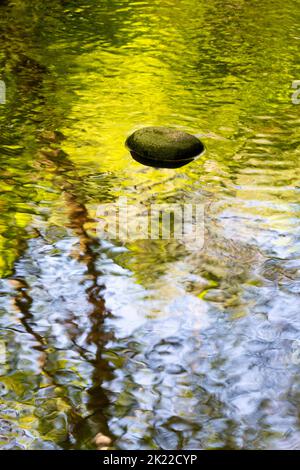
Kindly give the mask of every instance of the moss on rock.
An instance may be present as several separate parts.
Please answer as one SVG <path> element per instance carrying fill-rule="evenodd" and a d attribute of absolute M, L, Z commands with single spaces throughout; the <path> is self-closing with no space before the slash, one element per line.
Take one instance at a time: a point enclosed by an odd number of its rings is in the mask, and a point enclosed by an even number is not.
<path fill-rule="evenodd" d="M 203 152 L 204 146 L 200 140 L 194 136 L 184 132 L 164 127 L 147 127 L 134 132 L 126 141 L 126 145 L 130 150 L 134 158 L 137 156 L 142 160 L 146 162 L 148 160 L 155 166 L 166 163 L 166 165 L 180 163 L 182 165 L 192 160 Z"/>

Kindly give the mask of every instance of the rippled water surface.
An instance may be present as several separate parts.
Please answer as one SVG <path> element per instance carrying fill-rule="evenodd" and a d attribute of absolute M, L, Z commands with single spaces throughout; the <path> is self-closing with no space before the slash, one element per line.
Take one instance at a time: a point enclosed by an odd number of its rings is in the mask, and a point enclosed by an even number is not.
<path fill-rule="evenodd" d="M 300 247 L 299 142 L 300 106 L 292 103 L 292 81 L 299 79 L 300 4 L 295 0 L 149 0 L 29 1 L 0 1 L 1 50 L 0 55 L 0 78 L 6 82 L 6 103 L 0 105 L 0 248 L 0 294 L 0 448 L 5 449 L 94 449 L 94 438 L 99 432 L 110 438 L 112 449 L 227 449 L 300 448 Z M 95 217 L 98 204 L 115 202 L 122 195 L 130 205 L 157 203 L 189 203 L 205 205 L 205 244 L 201 250 L 175 240 L 135 240 L 124 243 L 97 238 Z M 177 170 L 148 168 L 134 161 L 123 143 L 132 130 L 148 125 L 166 125 L 202 136 L 207 152 L 198 160 Z"/>

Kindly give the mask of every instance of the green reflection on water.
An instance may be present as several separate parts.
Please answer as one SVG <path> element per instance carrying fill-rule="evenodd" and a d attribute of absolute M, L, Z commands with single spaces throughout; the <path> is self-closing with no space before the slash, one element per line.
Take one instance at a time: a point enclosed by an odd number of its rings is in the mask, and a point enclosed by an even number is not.
<path fill-rule="evenodd" d="M 191 202 L 220 203 L 218 211 L 250 220 L 242 239 L 254 245 L 253 252 L 243 245 L 228 246 L 226 233 L 215 215 L 207 223 L 211 235 L 204 254 L 191 258 L 185 247 L 172 242 L 138 241 L 127 245 L 128 250 L 114 255 L 115 262 L 132 273 L 137 284 L 154 290 L 157 300 L 170 298 L 185 285 L 187 291 L 209 303 L 216 302 L 235 319 L 249 313 L 252 304 L 243 298 L 245 286 L 260 284 L 251 271 L 263 250 L 275 253 L 272 242 L 260 232 L 265 229 L 284 237 L 277 242 L 283 257 L 299 253 L 294 225 L 298 222 L 299 108 L 291 103 L 291 81 L 300 79 L 299 54 L 299 27 L 300 11 L 298 2 L 228 0 L 126 1 L 53 1 L 50 6 L 39 0 L 0 3 L 2 38 L 0 77 L 7 85 L 7 103 L 0 107 L 1 145 L 0 214 L 1 278 L 8 280 L 3 295 L 3 339 L 9 345 L 7 370 L 3 382 L 6 388 L 1 405 L 8 415 L 9 426 L 3 446 L 18 434 L 18 445 L 43 447 L 47 441 L 63 447 L 93 448 L 92 438 L 98 432 L 118 436 L 117 446 L 161 447 L 164 438 L 155 437 L 155 427 L 145 430 L 139 422 L 122 443 L 122 432 L 110 429 L 109 421 L 113 415 L 131 417 L 136 405 L 131 389 L 135 389 L 134 378 L 125 376 L 122 394 L 107 393 L 101 385 L 112 378 L 112 372 L 124 367 L 116 359 L 132 346 L 122 345 L 102 329 L 104 306 L 98 289 L 101 272 L 97 263 L 99 244 L 94 237 L 94 218 L 97 204 L 114 201 L 120 196 L 127 196 L 130 202 Z M 40 278 L 38 267 L 28 269 L 35 240 L 43 239 L 50 257 L 64 252 L 55 242 L 76 236 L 80 244 L 66 256 L 80 263 L 86 307 L 81 313 L 90 319 L 84 346 L 93 346 L 94 359 L 85 361 L 84 348 L 80 349 L 80 365 L 52 341 L 51 331 L 40 325 L 35 300 L 42 302 L 33 284 Z M 123 144 L 129 133 L 145 125 L 167 125 L 200 135 L 208 150 L 202 159 L 177 170 L 158 170 L 144 167 L 133 161 Z M 229 421 L 223 426 L 223 440 L 214 432 L 204 438 L 204 447 L 239 447 L 234 438 L 236 424 Z M 70 341 L 76 341 L 83 329 L 76 328 L 77 317 L 65 320 Z M 173 448 L 188 444 L 183 431 L 171 436 L 165 445 Z M 201 416 L 214 417 L 214 408 L 224 412 L 216 397 Z M 249 436 L 248 446 L 259 447 L 264 440 L 262 424 L 254 443 Z M 106 355 L 115 354 L 114 359 L 102 357 L 109 339 L 117 344 Z M 201 276 L 201 282 L 190 281 L 187 273 Z M 159 316 L 160 307 L 153 307 L 148 315 Z M 192 386 L 178 394 L 192 394 Z M 58 310 L 64 306 L 64 298 L 58 300 Z M 20 430 L 30 430 L 32 436 L 21 434 Z M 13 333 L 15 326 L 22 333 Z"/>

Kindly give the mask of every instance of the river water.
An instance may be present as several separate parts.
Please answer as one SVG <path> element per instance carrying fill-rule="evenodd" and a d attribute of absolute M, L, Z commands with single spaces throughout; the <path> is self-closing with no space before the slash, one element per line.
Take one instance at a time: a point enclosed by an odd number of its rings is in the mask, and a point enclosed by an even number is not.
<path fill-rule="evenodd" d="M 0 1 L 1 50 L 0 55 L 0 78 L 6 85 L 6 103 L 0 105 L 0 251 L 0 449 L 95 449 L 94 437 L 100 433 L 111 439 L 111 449 L 300 449 L 300 227 L 299 142 L 300 106 L 293 95 L 292 82 L 299 80 L 300 8 L 297 0 L 144 0 L 73 0 L 33 1 Z M 96 207 L 117 201 L 125 196 L 130 207 L 153 204 L 195 204 L 205 208 L 203 248 L 177 239 L 103 240 L 97 231 Z M 135 162 L 123 143 L 133 130 L 149 125 L 166 125 L 201 136 L 207 151 L 199 160 L 179 169 L 154 169 Z"/>

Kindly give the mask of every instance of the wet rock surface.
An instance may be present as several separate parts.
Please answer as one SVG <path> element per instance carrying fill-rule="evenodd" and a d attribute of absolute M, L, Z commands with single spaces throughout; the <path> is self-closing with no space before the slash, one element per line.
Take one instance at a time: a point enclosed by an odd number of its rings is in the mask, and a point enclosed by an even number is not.
<path fill-rule="evenodd" d="M 194 136 L 184 132 L 165 127 L 148 127 L 135 131 L 126 141 L 126 145 L 129 149 L 134 159 L 143 164 L 156 167 L 176 168 L 184 165 L 192 161 L 204 151 L 204 146 L 200 140 Z"/>

